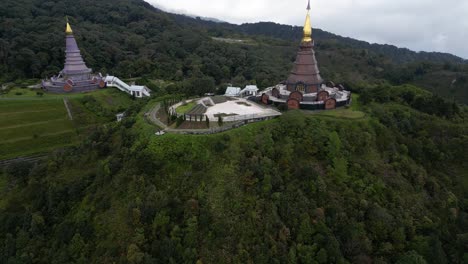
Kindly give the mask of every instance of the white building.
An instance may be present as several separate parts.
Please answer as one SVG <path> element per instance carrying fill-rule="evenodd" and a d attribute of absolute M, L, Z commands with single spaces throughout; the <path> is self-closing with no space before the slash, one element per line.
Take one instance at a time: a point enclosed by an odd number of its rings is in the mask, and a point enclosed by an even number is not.
<path fill-rule="evenodd" d="M 230 96 L 235 97 L 239 96 L 240 92 L 241 92 L 241 88 L 239 87 L 227 87 L 227 89 L 225 93 L 225 96 Z"/>
<path fill-rule="evenodd" d="M 255 96 L 257 95 L 259 90 L 257 86 L 255 85 L 248 85 L 243 89 L 242 89 L 239 87 L 228 87 L 226 91 L 225 96 L 236 97 L 242 97 Z"/>
<path fill-rule="evenodd" d="M 255 85 L 248 85 L 240 92 L 240 96 L 256 96 L 259 90 L 259 88 Z"/>

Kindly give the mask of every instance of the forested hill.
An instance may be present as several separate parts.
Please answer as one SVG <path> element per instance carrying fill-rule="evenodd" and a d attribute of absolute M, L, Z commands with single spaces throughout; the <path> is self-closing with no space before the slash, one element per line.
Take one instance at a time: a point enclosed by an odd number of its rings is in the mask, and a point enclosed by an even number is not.
<path fill-rule="evenodd" d="M 468 63 L 465 59 L 459 57 L 448 53 L 432 52 L 416 52 L 406 48 L 399 48 L 393 45 L 381 44 L 371 44 L 367 42 L 337 35 L 314 27 L 313 31 L 314 37 L 318 42 L 323 41 L 334 41 L 339 44 L 351 47 L 357 49 L 366 49 L 385 56 L 392 59 L 393 63 L 405 63 L 421 61 L 425 61 L 437 63 Z M 302 27 L 281 24 L 270 22 L 247 23 L 239 25 L 230 24 L 225 22 L 216 22 L 202 19 L 198 19 L 197 24 L 201 24 L 209 28 L 219 28 L 218 35 L 221 36 L 227 32 L 231 31 L 256 36 L 260 35 L 297 42 L 302 37 L 303 31 Z M 177 19 L 189 23 L 194 21 L 191 18 L 183 15 L 176 15 Z"/>
<path fill-rule="evenodd" d="M 390 58 L 397 63 L 404 63 L 418 61 L 429 61 L 439 63 L 449 62 L 454 63 L 467 63 L 464 59 L 454 55 L 446 53 L 434 52 L 415 52 L 405 48 L 399 48 L 393 45 L 381 44 L 371 44 L 367 42 L 354 39 L 333 34 L 323 30 L 314 28 L 314 37 L 317 41 L 324 40 L 334 40 L 341 44 L 360 49 L 367 49 L 386 56 Z M 246 34 L 255 35 L 264 35 L 284 39 L 295 40 L 300 39 L 303 33 L 302 27 L 284 25 L 268 22 L 262 22 L 264 23 L 242 24 L 239 29 Z"/>
<path fill-rule="evenodd" d="M 468 101 L 468 68 L 462 64 L 417 62 L 399 65 L 384 55 L 327 40 L 320 41 L 316 47 L 321 72 L 325 78 L 343 82 L 353 91 L 353 105 L 333 111 L 312 112 L 290 111 L 276 119 L 252 124 L 214 135 L 154 135 L 159 128 L 147 121 L 147 113 L 161 102 L 180 100 L 179 94 L 190 96 L 213 91 L 229 82 L 239 85 L 255 83 L 262 87 L 276 83 L 287 75 L 296 54 L 298 41 L 244 34 L 219 24 L 209 27 L 197 20 L 164 13 L 139 0 L 1 0 L 0 5 L 0 82 L 13 82 L 55 74 L 64 66 L 64 17 L 68 15 L 87 64 L 97 71 L 135 78 L 155 91 L 153 98 L 137 100 L 99 97 L 100 92 L 90 93 L 71 101 L 76 121 L 96 118 L 97 125 L 79 129 L 81 143 L 52 152 L 44 161 L 11 163 L 0 171 L 0 263 L 12 264 L 115 263 L 121 264 L 214 263 L 252 263 L 427 264 L 467 263 L 468 227 L 468 136 L 467 108 L 452 101 L 454 95 Z M 19 111 L 33 111 L 21 99 L 8 101 Z M 13 124 L 8 113 L 0 113 L 3 127 L 23 129 Z M 127 109 L 123 122 L 105 121 L 123 109 Z M 31 137 L 35 144 L 49 139 L 42 135 Z M 40 103 L 51 100 L 37 96 L 32 99 Z M 420 84 L 424 89 L 409 85 L 391 85 L 404 83 Z M 7 131 L 1 141 L 12 136 Z M 102 106 L 113 103 L 112 110 Z"/>
<path fill-rule="evenodd" d="M 370 264 L 374 263 L 421 264 L 467 263 L 468 224 L 467 173 L 468 126 L 463 112 L 447 117 L 444 112 L 435 112 L 444 102 L 425 104 L 426 91 L 405 86 L 361 90 L 361 100 L 354 100 L 352 108 L 366 112 L 358 119 L 338 118 L 292 111 L 275 120 L 250 125 L 224 133 L 206 136 L 176 135 L 154 136 L 154 128 L 143 119 L 144 111 L 139 111 L 142 101 L 135 101 L 125 120 L 100 126 L 80 146 L 57 151 L 45 161 L 35 166 L 27 162 L 11 164 L 0 177 L 0 263 L 12 264 L 21 263 L 121 263 L 138 264 L 195 263 L 199 264 L 238 263 L 315 263 Z"/>

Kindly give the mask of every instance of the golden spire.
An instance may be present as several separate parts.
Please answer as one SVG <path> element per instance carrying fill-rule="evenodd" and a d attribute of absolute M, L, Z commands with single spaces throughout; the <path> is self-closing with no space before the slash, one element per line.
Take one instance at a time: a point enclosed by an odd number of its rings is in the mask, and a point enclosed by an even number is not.
<path fill-rule="evenodd" d="M 66 29 L 65 33 L 68 35 L 74 34 L 73 33 L 73 32 L 68 20 L 68 16 L 66 19 L 67 23 L 66 24 Z"/>
<path fill-rule="evenodd" d="M 304 32 L 304 36 L 302 41 L 305 42 L 312 42 L 312 28 L 310 18 L 310 0 L 308 2 L 307 10 L 307 14 L 305 23 L 303 31 Z"/>

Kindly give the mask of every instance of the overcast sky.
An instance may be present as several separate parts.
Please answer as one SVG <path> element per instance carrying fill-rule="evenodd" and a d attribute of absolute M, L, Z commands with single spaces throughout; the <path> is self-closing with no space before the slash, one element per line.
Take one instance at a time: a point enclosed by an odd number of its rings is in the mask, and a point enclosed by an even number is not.
<path fill-rule="evenodd" d="M 416 51 L 436 51 L 452 53 L 468 60 L 468 0 L 311 0 L 311 13 L 313 26 L 333 33 L 375 43 L 384 43 L 409 48 Z M 269 21 L 292 25 L 303 25 L 307 0 L 145 0 L 148 2 L 167 11 L 215 18 L 232 23 L 239 24 L 249 22 Z"/>

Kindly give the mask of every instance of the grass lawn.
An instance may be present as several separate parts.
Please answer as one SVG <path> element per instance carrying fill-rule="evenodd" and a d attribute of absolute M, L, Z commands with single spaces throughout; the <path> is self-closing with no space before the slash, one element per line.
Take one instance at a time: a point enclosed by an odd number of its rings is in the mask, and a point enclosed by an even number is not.
<path fill-rule="evenodd" d="M 361 106 L 361 105 L 359 101 L 359 95 L 357 94 L 352 94 L 352 101 L 351 106 L 348 107 L 344 107 L 333 110 L 322 111 L 317 113 L 317 115 L 322 116 L 350 119 L 358 119 L 363 118 L 365 117 L 365 113 L 361 111 L 360 112 Z"/>
<path fill-rule="evenodd" d="M 74 128 L 72 123 L 67 119 L 55 119 L 55 120 L 36 122 L 29 125 L 25 124 L 25 125 L 16 126 L 0 128 L 0 138 L 3 138 L 2 142 L 10 142 L 17 141 L 21 139 L 32 138 L 37 138 L 41 136 L 46 135 L 55 134 L 59 132 L 73 130 Z"/>
<path fill-rule="evenodd" d="M 320 116 L 334 117 L 337 118 L 356 119 L 364 118 L 365 117 L 365 113 L 360 111 L 355 111 L 351 109 L 341 108 L 333 110 L 331 110 L 323 111 L 316 114 Z"/>
<path fill-rule="evenodd" d="M 129 95 L 119 91 L 114 88 L 108 88 L 91 92 L 85 93 L 56 94 L 50 93 L 44 93 L 41 89 L 20 88 L 17 87 L 10 89 L 8 93 L 4 94 L 0 94 L 0 100 L 4 99 L 7 100 L 37 100 L 41 101 L 46 100 L 60 100 L 66 97 L 72 99 L 77 98 L 81 98 L 87 95 L 91 95 L 97 97 L 105 97 L 110 95 L 113 96 L 118 93 L 120 95 L 116 97 L 126 97 L 130 99 Z M 44 94 L 41 96 L 37 95 L 37 92 L 41 92 Z"/>
<path fill-rule="evenodd" d="M 86 96 L 91 96 L 96 100 L 89 103 L 85 103 L 81 100 L 85 98 L 81 97 L 74 97 L 69 99 L 71 110 L 73 114 L 74 120 L 73 120 L 76 126 L 89 126 L 94 124 L 103 123 L 115 120 L 115 114 L 123 112 L 131 106 L 134 102 L 128 94 L 121 92 L 116 89 L 108 89 L 86 94 Z"/>
<path fill-rule="evenodd" d="M 58 131 L 54 134 L 49 135 L 41 136 L 37 138 L 28 138 L 18 139 L 18 141 L 8 142 L 0 142 L 0 159 L 6 159 L 24 156 L 34 155 L 34 154 L 50 152 L 57 148 L 72 145 L 77 143 L 78 138 L 76 132 L 73 130 L 69 131 Z"/>
<path fill-rule="evenodd" d="M 100 103 L 102 107 L 110 110 L 117 111 L 121 110 L 123 111 L 129 107 L 133 102 L 130 95 L 122 92 L 114 88 L 110 88 L 102 90 L 86 95 L 91 95 L 96 98 L 96 100 Z"/>
<path fill-rule="evenodd" d="M 76 142 L 77 138 L 73 122 L 68 119 L 67 113 L 62 99 L 38 100 L 34 99 L 10 100 L 0 100 L 0 159 L 5 159 L 37 153 L 49 151 L 57 147 L 71 144 Z"/>
<path fill-rule="evenodd" d="M 196 102 L 194 101 L 191 102 L 184 105 L 179 106 L 176 110 L 177 113 L 182 114 L 186 113 L 187 112 L 193 108 L 196 104 Z"/>
<path fill-rule="evenodd" d="M 47 109 L 30 110 L 20 109 L 15 112 L 10 112 L 4 113 L 2 109 L 2 105 L 0 105 L 0 130 L 17 126 L 28 125 L 38 122 L 42 122 L 51 120 L 64 119 L 69 118 L 66 112 L 61 111 L 64 106 L 63 102 L 59 101 L 49 101 L 51 108 Z M 37 106 L 37 104 L 31 104 L 29 107 Z M 58 109 L 54 108 L 56 106 L 60 107 Z"/>
<path fill-rule="evenodd" d="M 10 89 L 8 93 L 0 95 L 0 99 L 5 99 L 26 100 L 34 100 L 55 99 L 61 99 L 66 96 L 68 97 L 73 96 L 77 96 L 81 95 L 82 96 L 81 94 L 71 95 L 73 94 L 68 95 L 64 94 L 52 94 L 44 93 L 41 89 L 19 88 L 15 87 L 15 88 Z M 37 95 L 38 91 L 39 92 L 44 94 L 41 96 Z"/>
<path fill-rule="evenodd" d="M 352 94 L 351 110 L 352 109 L 354 111 L 359 111 L 361 108 L 361 102 L 359 101 L 359 97 L 361 97 L 357 94 L 356 93 Z"/>
<path fill-rule="evenodd" d="M 60 147 L 71 145 L 78 142 L 77 128 L 85 126 L 90 124 L 81 124 L 78 120 L 70 121 L 63 101 L 64 96 L 69 98 L 71 103 L 76 102 L 79 104 L 80 99 L 88 95 L 93 96 L 97 101 L 100 106 L 113 112 L 128 108 L 132 103 L 131 97 L 126 94 L 111 88 L 83 94 L 50 94 L 44 93 L 43 97 L 36 94 L 38 90 L 31 89 L 13 88 L 6 94 L 0 95 L 0 160 L 36 154 L 37 153 L 48 152 Z M 92 111 L 86 110 L 84 114 L 90 116 L 90 119 L 100 121 Z"/>

